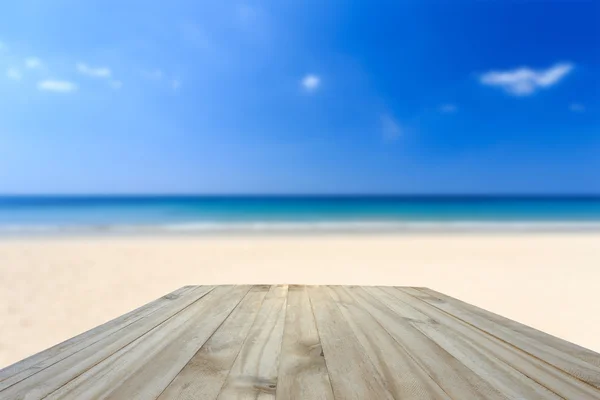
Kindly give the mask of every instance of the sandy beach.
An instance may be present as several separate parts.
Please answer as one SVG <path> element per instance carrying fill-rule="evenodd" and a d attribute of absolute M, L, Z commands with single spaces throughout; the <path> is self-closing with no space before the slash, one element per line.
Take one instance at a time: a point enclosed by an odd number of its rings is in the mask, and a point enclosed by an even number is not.
<path fill-rule="evenodd" d="M 426 286 L 591 349 L 600 352 L 600 267 L 600 233 L 566 234 L 436 234 L 282 236 L 106 237 L 1 239 L 0 247 L 0 368 L 10 364 L 116 317 L 184 285 L 273 283 Z"/>

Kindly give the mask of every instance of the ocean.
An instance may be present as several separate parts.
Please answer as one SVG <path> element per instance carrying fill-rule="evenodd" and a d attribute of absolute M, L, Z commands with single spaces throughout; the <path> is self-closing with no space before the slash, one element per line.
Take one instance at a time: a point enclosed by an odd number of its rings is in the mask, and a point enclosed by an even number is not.
<path fill-rule="evenodd" d="M 242 231 L 247 232 L 368 232 L 450 230 L 600 230 L 600 197 L 519 197 L 361 196 L 87 196 L 0 196 L 0 234 L 94 233 L 99 234 L 126 233 L 201 233 Z"/>

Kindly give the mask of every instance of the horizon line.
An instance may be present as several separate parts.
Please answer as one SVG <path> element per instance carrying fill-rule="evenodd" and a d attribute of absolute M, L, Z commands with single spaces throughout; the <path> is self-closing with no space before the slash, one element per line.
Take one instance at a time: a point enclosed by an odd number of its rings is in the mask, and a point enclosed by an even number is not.
<path fill-rule="evenodd" d="M 5 198 L 600 198 L 600 193 L 478 193 L 473 193 L 12 193 L 0 194 L 0 199 Z"/>

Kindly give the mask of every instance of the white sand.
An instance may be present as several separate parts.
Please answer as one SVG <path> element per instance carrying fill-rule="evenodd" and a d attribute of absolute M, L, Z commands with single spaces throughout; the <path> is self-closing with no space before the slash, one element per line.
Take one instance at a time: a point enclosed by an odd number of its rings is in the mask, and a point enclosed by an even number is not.
<path fill-rule="evenodd" d="M 468 234 L 455 235 L 433 234 L 413 235 L 297 236 L 279 237 L 255 236 L 219 237 L 3 239 L 0 243 L 0 368 L 96 326 L 182 286 L 191 284 L 260 283 L 334 284 L 426 286 L 600 352 L 600 234 Z"/>

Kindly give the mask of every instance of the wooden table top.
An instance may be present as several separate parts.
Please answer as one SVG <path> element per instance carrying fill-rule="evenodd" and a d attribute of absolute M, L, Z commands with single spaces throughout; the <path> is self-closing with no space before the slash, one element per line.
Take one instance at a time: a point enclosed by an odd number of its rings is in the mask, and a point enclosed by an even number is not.
<path fill-rule="evenodd" d="M 6 368 L 0 371 L 0 399 L 269 399 L 600 399 L 600 354 L 557 338 L 426 288 L 341 286 L 250 285 L 246 286 L 187 286 L 129 313 Z"/>

